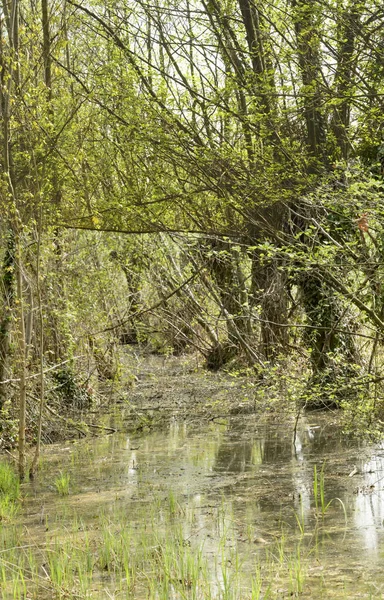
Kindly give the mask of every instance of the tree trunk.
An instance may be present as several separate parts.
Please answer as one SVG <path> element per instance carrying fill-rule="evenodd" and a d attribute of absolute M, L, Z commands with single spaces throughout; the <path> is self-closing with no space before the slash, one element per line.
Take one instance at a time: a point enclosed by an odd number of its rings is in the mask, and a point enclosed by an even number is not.
<path fill-rule="evenodd" d="M 39 373 L 40 393 L 39 402 L 38 421 L 35 452 L 30 471 L 30 478 L 32 479 L 37 471 L 39 462 L 41 444 L 42 430 L 42 420 L 45 397 L 44 364 L 44 324 L 41 287 L 41 283 L 40 279 L 41 275 L 41 252 L 42 206 L 40 210 L 37 234 L 37 262 L 36 277 L 38 318 L 40 330 L 39 349 Z"/>
<path fill-rule="evenodd" d="M 312 159 L 308 166 L 309 172 L 317 173 L 327 165 L 325 146 L 326 135 L 324 118 L 321 109 L 322 104 L 321 83 L 322 79 L 320 55 L 320 39 L 318 34 L 319 20 L 319 8 L 313 1 L 303 0 L 293 0 L 292 4 L 294 13 L 294 23 L 297 45 L 297 57 L 302 83 L 301 95 L 303 100 L 308 150 Z"/>
<path fill-rule="evenodd" d="M 227 320 L 228 342 L 236 347 L 241 346 L 238 333 L 246 340 L 251 336 L 252 332 L 247 293 L 241 268 L 239 255 L 237 250 L 233 248 L 231 243 L 228 243 L 221 240 L 216 240 L 209 245 L 213 250 L 209 259 L 209 264 L 210 270 L 217 287 L 221 302 L 228 316 Z"/>
<path fill-rule="evenodd" d="M 312 370 L 311 385 L 314 395 L 306 403 L 306 407 L 333 406 L 337 404 L 338 388 L 342 387 L 343 380 L 349 380 L 354 373 L 354 365 L 358 363 L 358 354 L 354 341 L 353 332 L 341 332 L 343 311 L 333 292 L 320 276 L 312 272 L 301 276 L 299 284 L 302 292 L 302 301 L 309 327 L 305 336 L 311 352 L 310 357 Z M 315 386 L 319 386 L 318 392 Z"/>
<path fill-rule="evenodd" d="M 341 158 L 347 160 L 351 147 L 351 143 L 348 136 L 348 131 L 350 123 L 351 97 L 349 93 L 355 82 L 355 72 L 357 57 L 355 50 L 355 41 L 357 32 L 359 27 L 360 13 L 362 6 L 358 4 L 356 0 L 352 0 L 352 4 L 350 8 L 342 11 L 339 17 L 338 31 L 339 37 L 336 72 L 335 75 L 335 90 L 336 96 L 340 99 L 334 108 L 332 125 L 335 136 L 340 152 Z"/>
<path fill-rule="evenodd" d="M 21 480 L 25 477 L 26 460 L 25 451 L 26 409 L 26 337 L 24 317 L 23 284 L 22 271 L 21 246 L 20 238 L 18 237 L 16 244 L 17 268 L 17 289 L 19 316 L 18 334 L 19 340 L 19 377 L 20 381 L 19 392 L 19 436 L 18 440 L 19 462 L 19 476 Z"/>
<path fill-rule="evenodd" d="M 288 341 L 288 330 L 286 326 L 287 320 L 288 299 L 286 291 L 286 275 L 277 269 L 276 261 L 272 259 L 261 259 L 260 252 L 254 251 L 252 259 L 252 294 L 253 302 L 259 307 L 260 311 L 261 353 L 268 360 L 273 361 L 278 355 L 286 352 Z"/>
<path fill-rule="evenodd" d="M 10 337 L 12 322 L 12 314 L 15 302 L 15 240 L 13 231 L 9 229 L 8 236 L 8 241 L 3 261 L 1 294 L 2 292 L 3 313 L 1 317 L 0 328 L 0 411 L 3 406 L 7 398 L 7 384 L 2 383 L 7 377 L 7 372 L 10 349 Z"/>

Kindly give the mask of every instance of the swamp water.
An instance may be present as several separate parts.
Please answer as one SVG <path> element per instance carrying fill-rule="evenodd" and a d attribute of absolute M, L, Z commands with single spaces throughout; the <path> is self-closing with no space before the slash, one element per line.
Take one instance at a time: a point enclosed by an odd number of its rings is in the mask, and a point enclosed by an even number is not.
<path fill-rule="evenodd" d="M 4 524 L 1 529 L 0 589 L 2 599 L 98 598 L 246 600 L 264 598 L 384 598 L 384 573 L 382 569 L 384 549 L 384 446 L 359 445 L 343 438 L 333 415 L 304 416 L 298 423 L 296 440 L 293 445 L 293 423 L 263 422 L 255 415 L 238 416 L 202 424 L 172 421 L 160 431 L 132 435 L 118 434 L 45 449 L 37 482 L 22 486 L 26 497 L 16 524 Z M 60 474 L 69 475 L 69 495 L 60 497 L 54 485 Z"/>

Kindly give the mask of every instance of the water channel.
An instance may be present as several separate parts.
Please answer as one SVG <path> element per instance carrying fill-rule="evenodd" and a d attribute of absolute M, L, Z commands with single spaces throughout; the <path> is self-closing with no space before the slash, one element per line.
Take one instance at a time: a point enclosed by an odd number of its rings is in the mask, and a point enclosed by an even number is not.
<path fill-rule="evenodd" d="M 293 439 L 293 423 L 251 415 L 234 416 L 201 423 L 172 420 L 160 430 L 132 435 L 122 433 L 45 448 L 39 481 L 24 485 L 25 499 L 18 523 L 12 531 L 5 525 L 2 530 L 3 556 L 19 574 L 11 585 L 9 573 L 3 575 L 3 598 L 157 598 L 234 599 L 242 600 L 261 598 L 384 598 L 384 574 L 382 567 L 384 548 L 384 446 L 359 443 L 343 436 L 335 415 L 318 413 L 303 416 L 298 423 L 297 434 Z M 64 472 L 70 475 L 70 494 L 64 498 L 58 495 L 54 485 L 55 477 Z M 5 553 L 13 546 L 12 558 Z"/>

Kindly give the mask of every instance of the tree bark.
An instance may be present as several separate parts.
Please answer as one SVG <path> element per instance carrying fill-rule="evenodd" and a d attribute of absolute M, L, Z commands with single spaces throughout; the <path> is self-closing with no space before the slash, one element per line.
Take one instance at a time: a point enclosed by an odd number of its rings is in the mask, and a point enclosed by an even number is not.
<path fill-rule="evenodd" d="M 19 376 L 20 380 L 19 393 L 19 434 L 18 443 L 19 461 L 18 466 L 20 480 L 24 479 L 26 466 L 25 444 L 26 416 L 26 341 L 24 315 L 23 284 L 22 269 L 21 244 L 19 236 L 17 236 L 16 247 L 16 251 L 17 261 L 16 265 L 17 271 L 17 288 L 19 319 L 18 329 L 19 345 Z"/>
<path fill-rule="evenodd" d="M 8 366 L 10 350 L 10 337 L 12 325 L 12 313 L 14 309 L 15 301 L 15 288 L 16 284 L 15 275 L 15 242 L 14 233 L 11 228 L 8 232 L 8 241 L 4 257 L 2 271 L 2 284 L 1 289 L 3 305 L 3 313 L 1 317 L 0 328 L 0 411 L 4 404 L 7 398 L 7 385 L 2 383 L 7 377 Z"/>

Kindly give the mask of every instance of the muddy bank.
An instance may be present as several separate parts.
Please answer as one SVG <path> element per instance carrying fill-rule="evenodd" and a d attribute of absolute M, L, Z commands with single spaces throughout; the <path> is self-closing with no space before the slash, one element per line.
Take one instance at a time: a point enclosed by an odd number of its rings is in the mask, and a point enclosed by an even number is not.
<path fill-rule="evenodd" d="M 153 427 L 166 423 L 171 419 L 206 422 L 231 415 L 250 414 L 258 413 L 262 417 L 273 415 L 277 417 L 284 415 L 286 419 L 294 418 L 296 411 L 296 404 L 284 396 L 285 388 L 284 383 L 276 378 L 274 382 L 261 380 L 255 371 L 250 370 L 246 373 L 238 372 L 225 372 L 213 373 L 204 369 L 197 359 L 190 356 L 182 357 L 165 357 L 153 356 L 141 357 L 132 353 L 127 356 L 127 367 L 132 376 L 131 384 L 117 396 L 117 405 L 121 411 L 122 420 L 127 428 Z"/>
<path fill-rule="evenodd" d="M 260 418 L 271 417 L 293 420 L 297 411 L 297 404 L 287 389 L 288 376 L 282 372 L 271 372 L 269 379 L 261 377 L 255 369 L 215 372 L 207 371 L 198 356 L 190 355 L 177 357 L 147 354 L 129 347 L 123 349 L 121 373 L 115 382 L 98 381 L 96 377 L 78 386 L 78 394 L 66 397 L 67 386 L 57 387 L 56 379 L 47 385 L 43 419 L 42 439 L 44 444 L 48 444 L 123 431 L 147 431 L 166 424 L 171 420 L 207 422 L 237 414 L 259 414 Z M 6 405 L 2 413 L 0 439 L 0 448 L 12 450 L 17 439 L 18 425 L 18 406 L 16 400 Z M 28 423 L 26 432 L 27 444 L 34 446 L 37 428 L 39 399 L 32 395 L 28 395 Z"/>

